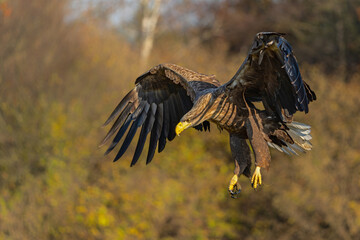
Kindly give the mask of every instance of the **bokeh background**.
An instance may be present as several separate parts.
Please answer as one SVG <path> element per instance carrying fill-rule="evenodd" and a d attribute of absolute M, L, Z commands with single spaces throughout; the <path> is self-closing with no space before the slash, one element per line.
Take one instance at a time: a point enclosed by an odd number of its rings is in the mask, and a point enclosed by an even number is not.
<path fill-rule="evenodd" d="M 360 239 L 360 0 L 199 0 L 144 0 L 140 1 L 120 0 L 0 0 L 0 239 L 269 239 Z M 220 133 L 213 124 L 211 134 L 188 130 L 171 142 L 161 154 L 156 154 L 152 163 L 146 167 L 144 153 L 137 166 L 129 167 L 134 145 L 120 161 L 113 163 L 114 153 L 104 157 L 105 148 L 98 149 L 98 145 L 108 129 L 100 127 L 118 102 L 134 85 L 135 78 L 156 64 L 169 62 L 190 68 L 202 73 L 215 74 L 222 83 L 227 82 L 240 66 L 257 31 L 276 31 L 288 33 L 287 38 L 292 44 L 302 71 L 303 77 L 317 94 L 318 100 L 310 105 L 310 114 L 297 113 L 296 120 L 312 125 L 313 150 L 302 156 L 290 157 L 272 150 L 272 162 L 269 172 L 263 171 L 264 184 L 257 192 L 251 188 L 249 179 L 241 177 L 243 191 L 238 199 L 231 199 L 227 191 L 233 168 L 227 132 Z"/>

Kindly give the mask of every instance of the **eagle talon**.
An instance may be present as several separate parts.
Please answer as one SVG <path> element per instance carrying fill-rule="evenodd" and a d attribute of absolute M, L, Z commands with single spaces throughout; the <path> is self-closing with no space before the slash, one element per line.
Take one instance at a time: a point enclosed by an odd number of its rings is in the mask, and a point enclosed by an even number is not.
<path fill-rule="evenodd" d="M 233 189 L 234 190 L 229 190 L 229 191 L 231 198 L 237 199 L 235 198 L 239 197 L 237 195 L 241 192 L 241 188 L 239 184 L 236 184 Z"/>
<path fill-rule="evenodd" d="M 262 179 L 260 171 L 260 167 L 258 166 L 257 165 L 251 180 L 252 186 L 255 190 L 259 184 L 259 187 L 262 183 Z"/>
<path fill-rule="evenodd" d="M 239 183 L 238 182 L 238 176 L 235 174 L 232 178 L 230 182 L 228 190 L 232 198 L 237 198 L 237 196 L 235 196 L 241 192 L 241 187 Z"/>

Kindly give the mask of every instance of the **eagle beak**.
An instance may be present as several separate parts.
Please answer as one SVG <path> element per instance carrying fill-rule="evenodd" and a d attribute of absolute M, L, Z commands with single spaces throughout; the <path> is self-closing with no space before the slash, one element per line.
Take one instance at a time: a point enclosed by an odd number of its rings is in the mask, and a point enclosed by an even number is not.
<path fill-rule="evenodd" d="M 179 136 L 181 132 L 188 128 L 191 124 L 190 122 L 186 121 L 184 122 L 179 122 L 176 127 L 175 130 L 176 134 Z"/>
<path fill-rule="evenodd" d="M 259 54 L 258 63 L 258 65 L 261 65 L 263 58 L 264 54 L 264 50 L 262 49 Z"/>
<path fill-rule="evenodd" d="M 260 50 L 258 62 L 258 65 L 262 65 L 260 64 L 262 63 L 265 52 L 268 48 L 272 47 L 273 44 L 274 46 L 274 40 L 273 40 L 269 42 L 264 46 L 264 48 Z"/>

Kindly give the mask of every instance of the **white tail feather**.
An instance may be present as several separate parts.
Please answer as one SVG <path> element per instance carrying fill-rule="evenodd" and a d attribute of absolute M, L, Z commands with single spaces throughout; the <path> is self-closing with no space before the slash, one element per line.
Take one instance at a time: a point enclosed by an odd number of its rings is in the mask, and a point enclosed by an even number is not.
<path fill-rule="evenodd" d="M 303 132 L 292 130 L 294 129 L 291 129 L 288 131 L 289 135 L 295 135 L 302 139 L 302 140 L 306 140 L 308 141 L 312 139 L 312 136 L 309 134 L 304 134 Z"/>
<path fill-rule="evenodd" d="M 268 145 L 280 151 L 280 152 L 284 152 L 288 154 L 294 154 L 298 155 L 298 153 L 294 150 L 296 150 L 303 153 L 312 149 L 312 145 L 310 141 L 313 138 L 310 134 L 311 130 L 311 126 L 307 125 L 303 123 L 296 122 L 292 122 L 292 123 L 285 124 L 288 126 L 289 130 L 287 131 L 290 136 L 293 140 L 295 144 L 289 144 L 288 142 L 286 147 L 281 147 L 273 143 L 268 143 Z"/>
<path fill-rule="evenodd" d="M 303 123 L 293 121 L 293 122 L 285 124 L 290 128 L 297 129 L 308 130 L 306 129 L 311 129 L 311 126 Z"/>
<path fill-rule="evenodd" d="M 294 150 L 296 150 L 302 153 L 306 153 L 306 152 L 303 148 L 298 145 L 294 143 L 295 144 L 290 144 L 290 146 L 288 146 Z"/>
<path fill-rule="evenodd" d="M 285 149 L 287 148 L 282 147 L 281 150 L 282 148 L 283 152 L 287 154 L 287 155 L 291 155 L 291 153 L 290 153 Z"/>
<path fill-rule="evenodd" d="M 298 154 L 295 150 L 288 146 L 286 148 L 291 154 L 298 155 Z"/>
<path fill-rule="evenodd" d="M 291 136 L 295 143 L 295 144 L 299 146 L 305 150 L 310 150 L 312 149 L 312 145 L 310 142 L 310 141 L 312 138 L 310 134 L 311 128 L 311 126 L 301 123 L 297 122 L 294 122 L 287 124 L 290 130 L 288 132 L 290 136 Z"/>

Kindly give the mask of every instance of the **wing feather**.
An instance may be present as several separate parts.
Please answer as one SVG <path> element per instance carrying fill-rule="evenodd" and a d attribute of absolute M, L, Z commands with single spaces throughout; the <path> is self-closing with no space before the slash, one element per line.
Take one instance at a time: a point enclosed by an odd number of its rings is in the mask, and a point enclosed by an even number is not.
<path fill-rule="evenodd" d="M 116 161 L 123 155 L 129 146 L 136 132 L 137 128 L 141 126 L 145 120 L 147 116 L 148 111 L 150 107 L 150 106 L 148 103 L 145 107 L 144 111 L 142 113 L 132 124 L 124 141 L 118 153 L 113 161 L 115 162 Z"/>
<path fill-rule="evenodd" d="M 116 135 L 108 149 L 106 150 L 105 155 L 106 155 L 113 150 L 113 149 L 118 143 L 121 139 L 125 133 L 131 122 L 131 118 L 129 116 L 126 121 L 122 126 Z"/>
<path fill-rule="evenodd" d="M 238 95 L 235 97 L 240 98 L 239 94 L 241 94 L 245 91 L 245 98 L 249 101 L 262 101 L 267 112 L 272 115 L 276 115 L 279 119 L 285 122 L 291 122 L 293 114 L 298 111 L 308 112 L 308 103 L 316 99 L 316 95 L 310 88 L 308 84 L 302 79 L 299 67 L 291 46 L 287 40 L 280 33 L 266 32 L 257 34 L 247 57 L 242 65 L 234 76 L 225 86 L 231 90 L 229 94 Z M 236 88 L 244 90 L 236 91 L 231 91 Z"/>
<path fill-rule="evenodd" d="M 124 121 L 128 116 L 131 112 L 131 111 L 135 110 L 135 105 L 131 103 L 128 103 L 125 108 L 124 110 L 119 116 L 107 134 L 103 140 L 101 144 L 102 145 L 118 130 Z"/>
<path fill-rule="evenodd" d="M 181 118 L 183 114 L 181 116 L 181 113 L 175 109 L 177 104 L 175 100 L 175 97 L 173 93 L 169 98 L 169 106 L 170 116 L 172 116 L 170 119 L 169 125 L 168 136 L 168 140 L 171 141 L 175 138 L 176 134 L 175 132 L 175 128 L 177 124 Z"/>
<path fill-rule="evenodd" d="M 307 96 L 307 92 L 305 91 L 304 82 L 302 79 L 298 65 L 295 57 L 292 51 L 292 47 L 285 38 L 279 36 L 277 46 L 280 52 L 281 56 L 281 60 L 284 65 L 285 70 L 296 93 L 296 110 L 308 112 L 308 106 L 309 100 Z"/>
<path fill-rule="evenodd" d="M 135 165 L 140 156 L 144 146 L 146 139 L 147 136 L 150 131 L 151 130 L 155 120 L 155 115 L 157 107 L 158 106 L 154 103 L 152 103 L 151 106 L 150 110 L 150 114 L 148 115 L 146 120 L 142 127 L 139 137 L 135 152 L 130 166 L 131 166 Z"/>
<path fill-rule="evenodd" d="M 125 107 L 125 106 L 129 105 L 129 103 L 132 99 L 136 99 L 137 95 L 136 88 L 135 88 L 129 92 L 120 102 L 110 115 L 109 117 L 103 125 L 104 126 L 108 125 Z"/>
<path fill-rule="evenodd" d="M 156 148 L 158 140 L 159 140 L 162 128 L 163 122 L 163 103 L 160 103 L 158 106 L 156 114 L 156 119 L 151 132 L 149 147 L 146 163 L 147 164 L 149 164 L 151 161 L 155 153 Z"/>
<path fill-rule="evenodd" d="M 109 153 L 117 144 L 121 139 L 125 133 L 132 120 L 135 120 L 142 112 L 146 106 L 147 103 L 144 101 L 142 101 L 138 107 L 127 119 L 118 132 L 106 152 L 105 155 Z"/>
<path fill-rule="evenodd" d="M 168 136 L 169 130 L 170 121 L 169 112 L 169 102 L 167 99 L 163 104 L 163 124 L 161 133 L 159 141 L 158 151 L 159 153 L 162 152 L 165 147 L 166 144 L 166 140 Z"/>
<path fill-rule="evenodd" d="M 162 64 L 152 68 L 147 72 L 138 77 L 135 82 L 135 87 L 123 98 L 110 115 L 103 125 L 107 125 L 117 117 L 113 125 L 101 143 L 101 146 L 110 139 L 115 133 L 115 136 L 105 154 L 111 152 L 118 144 L 127 131 L 127 134 L 114 160 L 115 161 L 122 157 L 128 148 L 134 137 L 138 128 L 142 127 L 131 164 L 132 167 L 137 162 L 143 150 L 148 134 L 151 133 L 146 163 L 150 163 L 155 154 L 156 146 L 158 146 L 158 152 L 161 152 L 165 147 L 167 138 L 170 141 L 176 137 L 175 130 L 176 125 L 180 120 L 182 116 L 192 108 L 197 92 L 209 88 L 220 87 L 220 83 L 216 80 L 215 76 L 209 76 L 172 64 Z"/>

